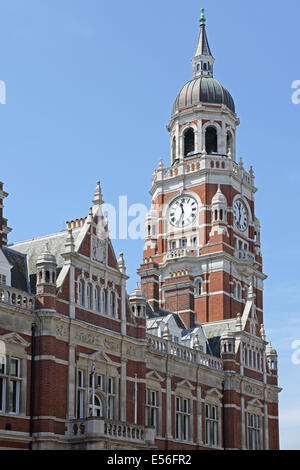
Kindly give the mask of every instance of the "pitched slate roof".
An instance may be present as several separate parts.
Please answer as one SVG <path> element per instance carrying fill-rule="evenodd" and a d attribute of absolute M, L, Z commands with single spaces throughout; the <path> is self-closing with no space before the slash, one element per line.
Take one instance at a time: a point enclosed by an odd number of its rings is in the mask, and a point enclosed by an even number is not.
<path fill-rule="evenodd" d="M 13 266 L 11 272 L 11 286 L 24 291 L 31 292 L 30 287 L 28 272 L 27 258 L 26 254 L 13 250 L 6 246 L 2 246 L 2 250 L 9 263 Z"/>
<path fill-rule="evenodd" d="M 60 253 L 65 253 L 65 244 L 68 233 L 67 229 L 57 233 L 44 236 L 25 241 L 15 243 L 9 246 L 9 250 L 21 253 L 27 256 L 28 264 L 28 271 L 30 275 L 35 274 L 36 272 L 36 262 L 38 257 L 44 250 L 47 243 L 49 251 L 56 257 L 57 266 L 60 267 L 63 265 L 64 261 Z M 74 240 L 75 241 L 82 227 L 73 228 L 72 232 Z"/>

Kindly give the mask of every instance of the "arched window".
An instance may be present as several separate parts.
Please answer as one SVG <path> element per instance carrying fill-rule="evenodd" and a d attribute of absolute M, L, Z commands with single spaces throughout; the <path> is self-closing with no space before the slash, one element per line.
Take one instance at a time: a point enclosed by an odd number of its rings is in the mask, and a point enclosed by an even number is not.
<path fill-rule="evenodd" d="M 202 281 L 203 280 L 199 279 L 196 284 L 196 295 L 199 296 L 202 294 Z"/>
<path fill-rule="evenodd" d="M 92 309 L 92 285 L 90 282 L 87 287 L 87 305 L 88 309 Z"/>
<path fill-rule="evenodd" d="M 236 281 L 233 281 L 233 295 L 236 299 L 237 293 L 237 286 Z"/>
<path fill-rule="evenodd" d="M 207 63 L 204 63 L 203 66 L 203 70 L 206 71 L 207 69 Z"/>
<path fill-rule="evenodd" d="M 104 289 L 103 294 L 103 305 L 104 313 L 107 314 L 108 312 L 108 293 L 107 289 Z"/>
<path fill-rule="evenodd" d="M 81 306 L 84 306 L 85 300 L 85 283 L 83 279 L 81 279 L 79 280 L 78 289 L 78 301 Z"/>
<path fill-rule="evenodd" d="M 176 138 L 174 135 L 172 142 L 172 161 L 174 162 L 176 159 Z"/>
<path fill-rule="evenodd" d="M 226 153 L 230 152 L 228 151 L 230 150 L 232 154 L 233 148 L 233 137 L 231 133 L 232 132 L 227 132 L 226 145 L 227 150 Z"/>
<path fill-rule="evenodd" d="M 205 146 L 207 154 L 217 153 L 218 152 L 217 135 L 217 131 L 215 127 L 211 126 L 210 126 L 208 127 L 207 127 L 205 135 Z"/>
<path fill-rule="evenodd" d="M 195 138 L 193 129 L 190 128 L 185 132 L 184 137 L 184 156 L 188 156 L 190 154 L 194 153 L 195 145 Z"/>
<path fill-rule="evenodd" d="M 112 316 L 115 316 L 116 306 L 116 297 L 115 292 L 111 292 L 111 312 Z"/>
<path fill-rule="evenodd" d="M 237 297 L 240 301 L 241 297 L 241 285 L 239 282 L 237 285 Z"/>
<path fill-rule="evenodd" d="M 103 407 L 102 402 L 98 396 L 92 393 L 90 398 L 89 409 L 89 415 L 91 416 L 95 416 L 102 417 L 103 415 Z"/>
<path fill-rule="evenodd" d="M 98 312 L 100 312 L 100 287 L 98 286 L 96 286 L 95 291 L 95 310 Z"/>

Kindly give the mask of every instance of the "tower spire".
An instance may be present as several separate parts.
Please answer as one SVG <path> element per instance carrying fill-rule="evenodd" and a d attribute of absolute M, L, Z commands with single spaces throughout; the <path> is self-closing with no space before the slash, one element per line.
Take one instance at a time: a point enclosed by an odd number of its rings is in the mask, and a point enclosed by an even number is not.
<path fill-rule="evenodd" d="M 206 20 L 204 13 L 204 8 L 201 9 L 200 26 L 200 31 L 197 45 L 196 50 L 194 56 L 192 60 L 193 74 L 193 79 L 201 76 L 213 77 L 213 69 L 214 59 L 211 52 L 207 37 L 206 30 L 205 26 Z"/>

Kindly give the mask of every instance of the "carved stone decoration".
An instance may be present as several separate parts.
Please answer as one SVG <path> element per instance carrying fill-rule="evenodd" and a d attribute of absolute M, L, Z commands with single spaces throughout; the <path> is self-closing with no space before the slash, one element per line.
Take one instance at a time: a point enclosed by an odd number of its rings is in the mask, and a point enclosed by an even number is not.
<path fill-rule="evenodd" d="M 104 342 L 104 346 L 108 349 L 112 351 L 119 352 L 119 345 L 116 343 L 107 338 L 105 338 Z"/>
<path fill-rule="evenodd" d="M 67 337 L 68 335 L 68 330 L 66 326 L 65 325 L 57 324 L 56 327 L 56 336 L 59 337 Z"/>
<path fill-rule="evenodd" d="M 245 384 L 244 387 L 244 393 L 245 393 L 252 396 L 263 398 L 264 396 L 264 390 L 260 388 L 253 385 L 253 386 L 249 384 Z"/>
<path fill-rule="evenodd" d="M 105 240 L 102 240 L 96 237 L 92 237 L 92 259 L 98 262 L 105 264 L 106 260 L 106 244 Z"/>

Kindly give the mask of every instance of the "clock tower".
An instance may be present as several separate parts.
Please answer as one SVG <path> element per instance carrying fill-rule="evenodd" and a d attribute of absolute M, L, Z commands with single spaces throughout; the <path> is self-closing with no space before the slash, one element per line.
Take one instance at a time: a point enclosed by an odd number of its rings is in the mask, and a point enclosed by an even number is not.
<path fill-rule="evenodd" d="M 146 233 L 142 264 L 139 270 L 142 288 L 152 309 L 156 312 L 163 310 L 178 313 L 187 328 L 194 327 L 196 323 L 212 322 L 234 318 L 243 313 L 249 296 L 255 299 L 254 305 L 258 326 L 263 323 L 262 299 L 264 275 L 262 269 L 260 238 L 260 225 L 255 212 L 255 195 L 254 174 L 252 166 L 248 172 L 244 167 L 243 160 L 236 157 L 236 132 L 239 121 L 232 96 L 214 77 L 214 59 L 207 38 L 204 13 L 202 9 L 198 42 L 192 61 L 192 79 L 183 86 L 174 103 L 168 128 L 170 136 L 170 166 L 165 168 L 161 162 L 153 174 L 151 191 L 152 203 L 146 218 Z"/>

